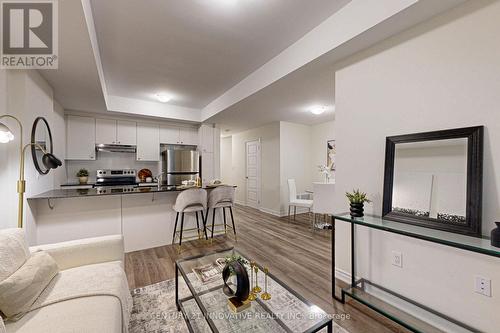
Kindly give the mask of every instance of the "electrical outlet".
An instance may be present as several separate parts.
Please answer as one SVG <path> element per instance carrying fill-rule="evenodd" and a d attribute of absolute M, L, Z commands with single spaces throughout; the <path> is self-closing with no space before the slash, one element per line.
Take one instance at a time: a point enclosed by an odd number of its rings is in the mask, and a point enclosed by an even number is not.
<path fill-rule="evenodd" d="M 491 281 L 490 279 L 479 276 L 475 276 L 475 292 L 482 295 L 489 297 L 491 297 Z"/>
<path fill-rule="evenodd" d="M 392 256 L 391 261 L 392 265 L 402 268 L 403 267 L 402 258 L 402 253 L 398 251 L 392 251 Z"/>

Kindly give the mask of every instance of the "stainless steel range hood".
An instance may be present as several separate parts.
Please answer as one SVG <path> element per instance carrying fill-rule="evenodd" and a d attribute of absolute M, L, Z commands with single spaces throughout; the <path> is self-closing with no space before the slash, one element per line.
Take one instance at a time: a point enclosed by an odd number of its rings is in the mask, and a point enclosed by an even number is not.
<path fill-rule="evenodd" d="M 96 146 L 96 150 L 99 152 L 107 152 L 126 153 L 136 153 L 136 146 L 130 145 L 126 145 L 106 144 L 99 144 L 97 145 Z"/>

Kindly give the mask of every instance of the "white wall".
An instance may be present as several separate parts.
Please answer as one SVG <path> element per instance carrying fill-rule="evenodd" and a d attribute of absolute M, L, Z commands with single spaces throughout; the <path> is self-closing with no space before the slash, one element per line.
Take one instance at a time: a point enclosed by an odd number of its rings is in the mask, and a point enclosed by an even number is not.
<path fill-rule="evenodd" d="M 220 144 L 220 157 L 221 181 L 226 184 L 233 184 L 232 171 L 233 173 L 232 158 L 232 137 L 230 136 L 228 137 L 221 137 Z"/>
<path fill-rule="evenodd" d="M 262 210 L 278 214 L 280 210 L 280 123 L 276 122 L 268 125 L 239 133 L 232 136 L 232 166 L 233 170 L 232 175 L 233 183 L 237 186 L 236 195 L 236 201 L 242 203 L 246 203 L 246 183 L 245 179 L 246 167 L 246 142 L 252 140 L 261 139 L 261 159 L 262 163 L 261 178 L 261 208 Z"/>
<path fill-rule="evenodd" d="M 7 92 L 5 100 L 7 105 L 7 113 L 18 117 L 24 126 L 23 139 L 23 144 L 29 143 L 32 125 L 36 117 L 41 116 L 45 117 L 51 127 L 54 143 L 54 153 L 64 162 L 64 120 L 61 108 L 54 101 L 52 88 L 35 70 L 24 71 L 20 70 L 12 71 L 1 70 L 0 79 L 0 94 Z M 19 130 L 17 124 L 10 120 L 4 120 L 14 133 L 16 139 L 4 147 L 7 151 L 8 157 L 0 162 L 0 176 L 2 187 L 6 188 L 0 216 L 0 228 L 17 227 L 17 201 L 16 182 L 18 178 L 19 162 Z M 43 176 L 38 174 L 33 165 L 29 150 L 26 154 L 25 176 L 26 180 L 26 197 L 52 189 L 64 176 L 64 170 L 53 171 Z M 25 201 L 25 227 L 27 231 L 30 243 L 35 243 L 36 239 L 31 209 Z"/>
<path fill-rule="evenodd" d="M 313 182 L 320 182 L 325 181 L 325 176 L 321 174 L 318 170 L 318 165 L 327 165 L 327 141 L 335 139 L 335 123 L 332 119 L 332 121 L 326 122 L 319 124 L 311 126 L 311 139 L 310 144 L 311 152 L 310 156 L 311 180 Z M 334 178 L 334 174 L 332 171 L 331 177 Z M 334 93 L 332 90 L 332 97 Z"/>
<path fill-rule="evenodd" d="M 485 139 L 483 210 L 483 234 L 488 234 L 499 217 L 500 151 L 500 45 L 497 40 L 500 29 L 500 1 L 475 0 L 363 52 L 348 60 L 336 74 L 336 131 L 338 167 L 336 181 L 335 205 L 338 212 L 348 210 L 344 192 L 356 186 L 368 192 L 374 203 L 366 208 L 368 213 L 381 214 L 385 143 L 385 136 L 477 125 L 486 125 Z M 359 274 L 485 332 L 498 332 L 500 301 L 500 259 L 426 242 L 359 227 L 357 232 L 358 270 Z M 337 250 L 337 267 L 349 272 L 349 225 L 339 222 L 336 236 Z M 492 297 L 482 296 L 473 292 L 475 274 L 492 279 Z M 400 250 L 403 254 L 403 269 L 390 265 L 391 250 Z"/>
<path fill-rule="evenodd" d="M 281 121 L 280 124 L 280 168 L 281 190 L 281 201 L 280 214 L 287 213 L 289 199 L 288 184 L 287 179 L 295 179 L 297 189 L 297 193 L 303 193 L 307 190 L 312 190 L 311 171 L 311 155 L 312 150 L 311 139 L 311 126 Z"/>

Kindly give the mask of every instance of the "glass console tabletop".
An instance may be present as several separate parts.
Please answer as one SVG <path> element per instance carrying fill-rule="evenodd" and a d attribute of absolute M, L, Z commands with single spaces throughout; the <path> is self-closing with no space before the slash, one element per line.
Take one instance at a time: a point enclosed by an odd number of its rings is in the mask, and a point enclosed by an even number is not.
<path fill-rule="evenodd" d="M 251 307 L 238 313 L 232 312 L 228 305 L 228 297 L 222 292 L 223 282 L 221 273 L 217 273 L 214 279 L 203 284 L 192 269 L 216 263 L 217 259 L 232 255 L 240 255 L 248 260 L 244 255 L 233 249 L 223 251 L 215 252 L 201 256 L 178 260 L 176 264 L 176 301 L 177 309 L 183 313 L 187 325 L 190 332 L 219 332 L 224 333 L 235 332 L 333 332 L 333 323 L 331 317 L 319 307 L 312 305 L 288 286 L 269 273 L 268 278 L 268 291 L 273 297 L 269 300 L 263 300 L 259 297 L 251 303 Z M 262 267 L 258 266 L 260 270 L 258 274 L 258 283 L 264 292 L 265 281 Z M 246 267 L 250 278 L 250 267 Z"/>
<path fill-rule="evenodd" d="M 349 213 L 348 214 L 334 215 L 333 218 L 339 220 L 367 227 L 386 231 L 396 233 L 410 237 L 416 238 L 454 247 L 491 256 L 500 257 L 500 248 L 492 246 L 489 238 L 483 237 L 475 237 L 444 231 L 398 222 L 393 221 L 378 217 L 366 215 L 360 218 L 352 218 Z"/>

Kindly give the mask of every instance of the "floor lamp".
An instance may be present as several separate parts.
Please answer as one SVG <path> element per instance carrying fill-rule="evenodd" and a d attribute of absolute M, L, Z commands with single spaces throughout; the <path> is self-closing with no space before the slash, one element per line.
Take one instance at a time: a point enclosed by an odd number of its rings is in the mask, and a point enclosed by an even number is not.
<path fill-rule="evenodd" d="M 42 163 L 49 169 L 54 169 L 62 165 L 62 162 L 52 154 L 47 152 L 39 145 L 33 142 L 28 143 L 23 147 L 22 139 L 23 137 L 23 127 L 19 119 L 11 115 L 1 115 L 0 119 L 5 118 L 9 118 L 15 120 L 20 128 L 19 147 L 20 162 L 19 173 L 19 178 L 17 182 L 18 204 L 18 227 L 23 228 L 23 213 L 25 186 L 24 172 L 25 158 L 25 152 L 28 147 L 35 146 L 43 152 Z M 8 127 L 4 124 L 0 123 L 0 143 L 8 143 L 14 140 L 14 136 Z"/>

